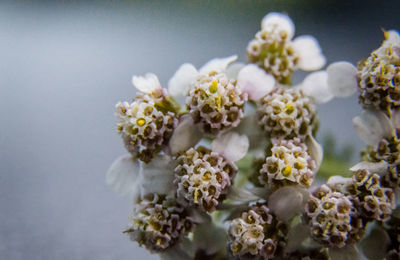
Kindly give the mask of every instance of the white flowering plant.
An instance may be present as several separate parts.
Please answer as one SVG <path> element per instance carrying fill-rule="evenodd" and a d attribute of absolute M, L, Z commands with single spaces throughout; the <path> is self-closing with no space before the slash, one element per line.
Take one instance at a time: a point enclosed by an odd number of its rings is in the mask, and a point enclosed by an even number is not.
<path fill-rule="evenodd" d="M 356 67 L 345 61 L 332 63 L 323 70 L 326 60 L 316 39 L 308 35 L 294 38 L 295 29 L 290 17 L 279 13 L 270 13 L 263 18 L 260 30 L 247 46 L 248 64 L 237 63 L 237 55 L 211 60 L 199 69 L 188 63 L 182 65 L 168 82 L 168 88 L 163 88 L 156 75 L 134 76 L 132 81 L 138 92 L 133 102 L 119 102 L 116 106 L 117 129 L 129 154 L 117 159 L 111 166 L 105 180 L 116 192 L 132 197 L 133 209 L 129 224 L 124 233 L 151 252 L 159 254 L 162 259 L 359 259 L 362 255 L 370 259 L 399 259 L 400 213 L 396 207 L 400 182 L 400 37 L 397 31 L 384 32 L 385 39 L 382 45 Z M 353 119 L 356 130 L 368 146 L 362 153 L 362 161 L 349 169 L 352 173 L 352 177 L 332 176 L 324 183 L 315 184 L 323 158 L 323 149 L 315 138 L 318 127 L 317 105 L 338 97 L 346 97 L 357 93 L 364 109 L 361 115 Z M 300 84 L 292 85 L 292 74 L 298 69 L 311 71 Z"/>

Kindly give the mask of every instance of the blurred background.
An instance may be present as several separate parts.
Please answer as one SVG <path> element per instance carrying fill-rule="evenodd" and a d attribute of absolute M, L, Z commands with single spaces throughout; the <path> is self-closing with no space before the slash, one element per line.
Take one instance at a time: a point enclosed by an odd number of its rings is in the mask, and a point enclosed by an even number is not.
<path fill-rule="evenodd" d="M 114 159 L 126 152 L 115 129 L 114 106 L 119 100 L 131 100 L 136 92 L 131 82 L 132 75 L 142 75 L 148 72 L 156 73 L 164 86 L 182 63 L 191 61 L 197 68 L 212 58 L 239 54 L 239 60 L 245 62 L 247 43 L 259 29 L 262 17 L 270 11 L 286 12 L 296 24 L 296 35 L 311 34 L 318 39 L 329 63 L 344 59 L 355 64 L 379 46 L 383 39 L 382 29 L 400 29 L 398 12 L 400 8 L 400 1 L 317 1 L 279 0 L 257 1 L 240 0 L 196 1 L 0 1 L 0 259 L 158 259 L 131 241 L 121 232 L 127 227 L 131 204 L 130 199 L 118 197 L 105 184 L 105 173 Z M 351 119 L 360 113 L 357 96 L 344 99 L 337 99 L 319 107 L 321 126 L 317 139 L 322 140 L 330 134 L 334 136 L 334 144 L 339 147 L 352 146 L 354 151 L 351 161 L 359 160 L 358 151 L 364 147 L 352 128 Z M 301 79 L 306 74 L 299 74 L 296 78 Z"/>

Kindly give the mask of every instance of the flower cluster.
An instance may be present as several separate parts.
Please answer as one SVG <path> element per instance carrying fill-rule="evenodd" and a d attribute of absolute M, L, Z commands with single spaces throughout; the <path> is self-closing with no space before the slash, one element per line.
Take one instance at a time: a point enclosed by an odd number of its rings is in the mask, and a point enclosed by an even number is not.
<path fill-rule="evenodd" d="M 117 129 L 128 152 L 113 163 L 107 174 L 107 182 L 116 192 L 133 197 L 133 209 L 126 232 L 133 241 L 166 259 L 344 259 L 344 255 L 357 260 L 358 252 L 355 245 L 372 237 L 367 226 L 379 227 L 387 242 L 378 249 L 390 258 L 398 254 L 398 213 L 394 210 L 400 183 L 400 113 L 398 109 L 400 100 L 399 82 L 400 38 L 396 31 L 386 32 L 383 45 L 356 68 L 348 62 L 335 62 L 323 70 L 326 60 L 316 39 L 311 36 L 296 37 L 293 23 L 287 15 L 271 13 L 262 18 L 261 29 L 247 46 L 248 64 L 237 62 L 237 56 L 212 59 L 199 69 L 188 63 L 181 65 L 164 88 L 154 74 L 133 77 L 132 82 L 138 91 L 132 103 L 120 102 L 116 105 Z M 322 148 L 315 138 L 319 123 L 317 112 L 318 105 L 337 97 L 348 97 L 357 91 L 365 111 L 354 119 L 356 130 L 368 146 L 362 154 L 363 161 L 351 168 L 353 175 L 349 178 L 333 176 L 324 184 L 313 186 L 322 162 Z M 297 86 L 291 83 L 293 75 L 299 69 L 311 72 Z"/>

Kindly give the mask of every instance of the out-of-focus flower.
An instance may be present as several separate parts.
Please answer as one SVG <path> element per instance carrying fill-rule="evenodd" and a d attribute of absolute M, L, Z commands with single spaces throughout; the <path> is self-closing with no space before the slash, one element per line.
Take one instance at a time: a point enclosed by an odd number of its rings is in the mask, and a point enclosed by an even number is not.
<path fill-rule="evenodd" d="M 271 259 L 282 253 L 285 242 L 287 231 L 286 225 L 278 220 L 268 208 L 265 204 L 259 203 L 250 208 L 248 211 L 242 213 L 241 217 L 232 220 L 229 227 L 229 249 L 234 259 L 248 259 L 245 257 L 264 259 Z"/>
<path fill-rule="evenodd" d="M 293 23 L 289 17 L 283 14 L 277 13 L 268 13 L 263 19 L 261 23 L 261 30 L 256 34 L 254 39 L 248 44 L 247 50 L 249 62 L 256 64 L 270 74 L 274 76 L 277 81 L 284 84 L 289 84 L 294 71 L 300 69 L 308 71 L 318 70 L 324 66 L 326 61 L 322 53 L 319 45 L 317 41 L 314 37 L 308 35 L 300 36 L 293 40 L 295 28 Z"/>
<path fill-rule="evenodd" d="M 168 95 L 166 90 L 162 89 L 157 77 L 153 74 L 147 74 L 146 77 L 138 77 L 134 76 L 132 81 L 137 89 L 141 91 L 137 94 L 135 99 L 132 103 L 124 102 L 119 102 L 116 106 L 117 128 L 120 133 L 126 148 L 133 156 L 145 162 L 149 162 L 155 155 L 168 145 L 169 138 L 171 137 L 172 133 L 178 122 L 177 115 L 178 110 L 173 102 Z"/>
<path fill-rule="evenodd" d="M 175 199 L 155 194 L 150 194 L 140 200 L 134 209 L 130 219 L 130 227 L 123 233 L 128 233 L 132 241 L 137 241 L 139 245 L 143 245 L 152 252 L 158 252 L 163 251 L 173 246 L 181 239 L 185 232 L 190 231 L 192 224 L 190 219 L 187 213 L 183 207 L 177 204 Z"/>
<path fill-rule="evenodd" d="M 214 140 L 211 150 L 204 147 L 192 148 L 181 154 L 177 159 L 178 165 L 175 169 L 175 182 L 178 186 L 177 195 L 186 203 L 193 206 L 197 206 L 202 210 L 210 212 L 215 210 L 218 204 L 226 195 L 236 173 L 237 169 L 233 162 L 239 160 L 247 153 L 248 145 L 248 140 L 246 136 L 240 136 L 235 133 L 229 132 Z"/>

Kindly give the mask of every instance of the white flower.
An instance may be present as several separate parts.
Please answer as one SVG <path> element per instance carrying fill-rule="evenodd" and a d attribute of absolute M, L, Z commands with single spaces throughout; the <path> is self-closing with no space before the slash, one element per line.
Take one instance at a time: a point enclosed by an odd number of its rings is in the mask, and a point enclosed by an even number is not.
<path fill-rule="evenodd" d="M 173 96 L 184 96 L 188 93 L 190 86 L 200 75 L 210 73 L 208 72 L 214 71 L 221 72 L 225 72 L 229 64 L 233 63 L 237 58 L 236 54 L 225 58 L 216 58 L 211 60 L 204 65 L 198 70 L 190 63 L 186 63 L 180 66 L 180 68 L 175 72 L 174 76 L 170 79 L 168 83 L 168 87 L 169 93 Z"/>
<path fill-rule="evenodd" d="M 309 71 L 317 70 L 325 66 L 326 60 L 317 41 L 314 37 L 308 35 L 300 36 L 293 40 L 295 29 L 294 25 L 291 19 L 286 15 L 278 13 L 268 13 L 263 19 L 261 25 L 261 31 L 258 32 L 253 40 L 248 45 L 247 50 L 250 63 L 254 63 L 272 75 L 281 83 L 286 84 L 290 82 L 293 72 L 298 69 Z"/>
<path fill-rule="evenodd" d="M 144 93 L 150 94 L 155 91 L 162 88 L 158 78 L 155 74 L 150 73 L 146 73 L 145 77 L 139 76 L 133 76 L 132 78 L 132 82 L 135 87 L 140 91 Z"/>

